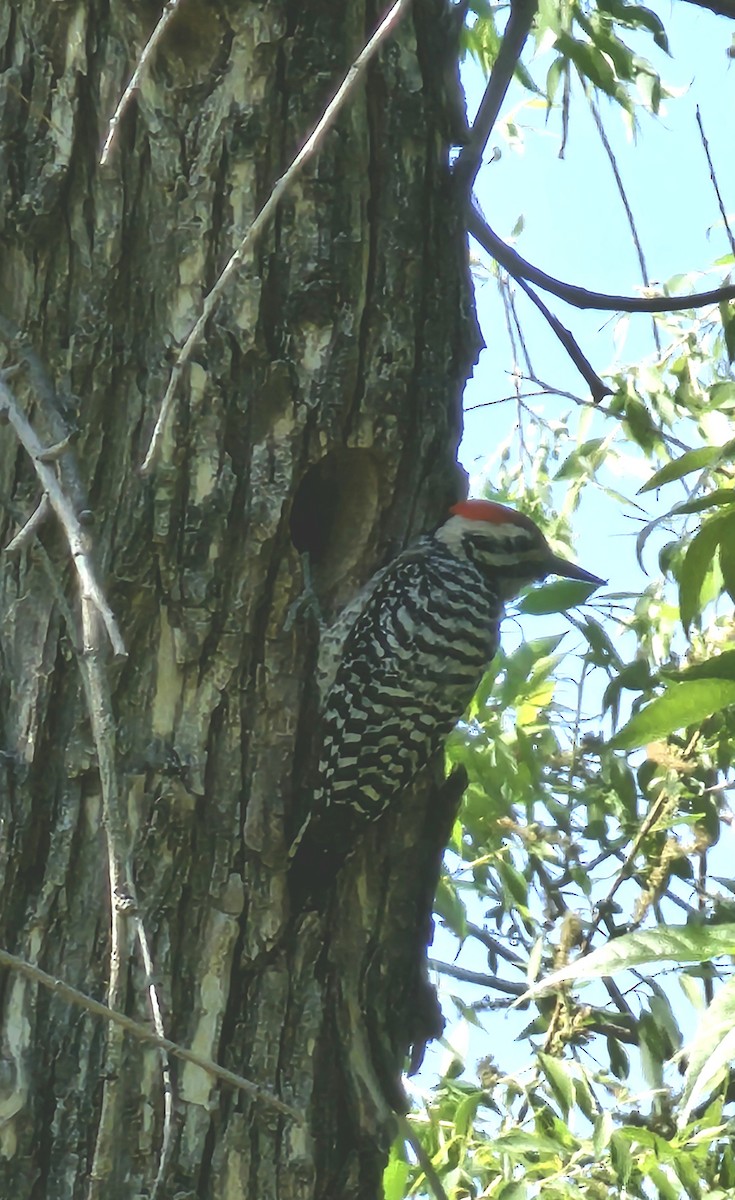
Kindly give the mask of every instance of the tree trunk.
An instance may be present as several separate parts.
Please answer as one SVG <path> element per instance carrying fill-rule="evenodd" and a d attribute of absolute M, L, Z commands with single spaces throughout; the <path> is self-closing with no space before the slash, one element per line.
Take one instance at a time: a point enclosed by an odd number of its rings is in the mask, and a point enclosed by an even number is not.
<path fill-rule="evenodd" d="M 92 560 L 125 641 L 127 659 L 100 665 L 83 636 L 78 580 L 64 533 L 53 515 L 0 563 L 0 947 L 149 1025 L 147 982 L 135 922 L 148 932 L 167 1037 L 253 1081 L 303 1115 L 303 1122 L 189 1064 L 171 1060 L 173 1113 L 166 1119 L 160 1054 L 16 971 L 0 970 L 0 1195 L 14 1200 L 79 1197 L 344 1198 L 378 1196 L 404 1056 L 438 1027 L 424 971 L 433 890 L 453 808 L 427 779 L 364 838 L 322 911 L 299 911 L 289 893 L 285 848 L 306 803 L 317 730 L 314 621 L 289 612 L 302 591 L 301 549 L 310 550 L 321 609 L 330 618 L 407 539 L 437 521 L 460 490 L 455 461 L 461 387 L 477 346 L 462 220 L 447 167 L 441 0 L 419 0 L 371 68 L 315 160 L 290 189 L 255 252 L 230 284 L 188 366 L 153 474 L 139 474 L 176 348 L 198 317 L 204 297 L 378 20 L 371 4 L 329 0 L 184 0 L 123 119 L 107 166 L 98 164 L 108 120 L 161 10 L 153 0 L 12 0 L 0 13 L 0 360 L 17 399 L 43 446 L 63 443 L 52 466 L 92 545 Z M 41 498 L 37 475 L 11 424 L 0 429 L 0 534 L 6 547 Z M 118 810 L 108 813 L 89 680 L 109 680 Z M 112 991 L 109 841 L 122 836 L 131 895 L 116 898 L 121 973 Z"/>

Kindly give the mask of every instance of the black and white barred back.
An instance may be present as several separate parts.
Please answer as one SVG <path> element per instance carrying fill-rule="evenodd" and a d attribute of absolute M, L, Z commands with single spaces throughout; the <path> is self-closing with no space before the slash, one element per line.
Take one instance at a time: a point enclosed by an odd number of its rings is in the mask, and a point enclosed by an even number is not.
<path fill-rule="evenodd" d="M 554 556 L 540 531 L 527 517 L 486 501 L 469 501 L 455 507 L 448 521 L 434 534 L 423 537 L 376 576 L 325 637 L 320 671 L 326 683 L 321 750 L 311 810 L 289 852 L 312 880 L 328 874 L 352 851 L 359 828 L 380 816 L 435 753 L 466 708 L 497 649 L 504 600 L 514 596 L 527 583 L 553 572 L 599 584 L 601 580 Z"/>
<path fill-rule="evenodd" d="M 367 820 L 379 818 L 397 791 L 403 790 L 433 753 L 464 711 L 497 647 L 501 603 L 472 563 L 460 565 L 456 556 L 431 538 L 399 557 L 379 583 L 345 641 L 344 650 L 328 700 L 324 721 L 324 737 L 314 800 L 315 809 L 346 803 Z"/>

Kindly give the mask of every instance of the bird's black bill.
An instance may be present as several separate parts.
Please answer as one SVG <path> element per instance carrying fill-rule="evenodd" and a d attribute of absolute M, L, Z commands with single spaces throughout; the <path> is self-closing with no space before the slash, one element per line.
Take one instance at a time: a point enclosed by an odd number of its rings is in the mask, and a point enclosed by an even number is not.
<path fill-rule="evenodd" d="M 549 564 L 548 569 L 548 574 L 556 574 L 562 577 L 581 581 L 593 584 L 598 587 L 606 585 L 607 581 L 560 557 L 553 556 Z"/>

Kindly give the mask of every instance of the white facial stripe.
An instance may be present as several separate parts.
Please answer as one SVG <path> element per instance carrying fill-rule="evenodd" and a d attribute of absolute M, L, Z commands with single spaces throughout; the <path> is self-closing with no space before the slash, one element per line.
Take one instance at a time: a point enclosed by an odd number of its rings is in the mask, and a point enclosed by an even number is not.
<path fill-rule="evenodd" d="M 476 534 L 481 533 L 484 526 L 492 530 L 493 535 L 497 537 L 500 544 L 503 539 L 508 538 L 530 548 L 533 536 L 531 532 L 513 522 L 504 522 L 500 524 L 485 522 L 459 516 L 452 516 L 439 530 L 436 536 L 451 550 L 456 551 L 461 549 L 463 539 L 467 533 Z M 498 561 L 513 561 L 513 558 L 504 558 L 499 554 Z M 545 544 L 541 540 L 536 548 L 537 552 Z M 525 552 L 520 550 L 520 555 Z"/>

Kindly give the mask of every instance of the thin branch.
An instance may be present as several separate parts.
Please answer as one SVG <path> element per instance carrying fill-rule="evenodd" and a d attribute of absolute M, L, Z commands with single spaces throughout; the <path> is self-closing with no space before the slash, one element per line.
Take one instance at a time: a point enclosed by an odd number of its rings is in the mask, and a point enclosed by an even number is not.
<path fill-rule="evenodd" d="M 720 191 L 708 142 L 704 130 L 700 109 L 697 104 L 696 111 L 696 119 L 705 155 L 708 163 L 711 181 L 713 185 L 724 226 L 730 245 L 731 251 L 735 256 L 735 238 L 730 226 L 728 217 Z"/>
<path fill-rule="evenodd" d="M 528 989 L 527 983 L 516 983 L 505 980 L 498 976 L 483 973 L 460 967 L 454 964 L 448 964 L 435 959 L 427 959 L 429 968 L 440 974 L 466 982 L 499 991 L 509 995 L 520 996 L 524 995 Z"/>
<path fill-rule="evenodd" d="M 397 1122 L 400 1134 L 411 1147 L 416 1155 L 417 1161 L 436 1200 L 448 1200 L 448 1196 L 424 1147 L 405 1115 L 397 1113 Z"/>
<path fill-rule="evenodd" d="M 100 165 L 106 165 L 120 123 L 142 81 L 143 76 L 148 67 L 159 44 L 179 5 L 180 0 L 168 0 L 154 29 L 139 58 L 134 72 L 118 103 L 115 111 L 109 123 L 107 134 L 100 157 Z"/>
<path fill-rule="evenodd" d="M 124 1007 L 126 982 L 123 965 L 126 960 L 127 916 L 137 906 L 127 851 L 126 829 L 120 800 L 116 748 L 116 730 L 101 637 L 100 616 L 117 654 L 125 653 L 123 642 L 110 609 L 96 581 L 87 548 L 87 541 L 70 499 L 59 480 L 55 467 L 48 464 L 58 456 L 59 447 L 46 451 L 0 375 L 0 410 L 6 413 L 18 439 L 30 457 L 48 502 L 61 522 L 80 581 L 81 602 L 82 652 L 78 658 L 97 758 L 102 798 L 102 819 L 106 838 L 111 907 L 110 969 L 108 983 L 108 1008 L 118 1011 Z M 89 1182 L 90 1199 L 102 1194 L 113 1169 L 118 1126 L 123 1034 L 112 1025 L 108 1030 L 102 1103 Z M 164 1135 L 157 1184 L 168 1161 L 172 1140 L 173 1098 L 169 1064 L 164 1057 L 162 1070 L 164 1093 Z M 152 962 L 147 936 L 140 918 L 136 918 L 135 929 L 148 979 L 152 981 Z M 163 1036 L 162 1012 L 154 984 L 150 981 L 147 993 L 158 1035 Z M 28 527 L 41 510 L 42 504 L 21 532 L 28 533 Z"/>
<path fill-rule="evenodd" d="M 647 289 L 650 285 L 650 280 L 643 250 L 632 210 L 617 162 L 615 155 L 609 140 L 599 113 L 599 109 L 593 98 L 589 96 L 589 103 L 595 125 L 604 150 L 608 158 L 618 191 L 626 216 L 639 263 L 643 284 Z M 652 321 L 653 337 L 657 352 L 661 355 L 661 339 L 656 322 Z"/>
<path fill-rule="evenodd" d="M 55 978 L 28 961 L 0 948 L 0 965 L 14 971 L 49 990 L 63 1000 L 117 1026 L 139 1041 L 155 1046 L 184 1061 L 196 1066 L 235 1089 L 245 1092 L 258 1102 L 279 1112 L 300 1125 L 305 1125 L 305 1118 L 301 1113 L 262 1087 L 207 1058 L 159 1035 L 146 1026 L 94 999 L 60 980 Z"/>
<path fill-rule="evenodd" d="M 510 12 L 496 60 L 470 132 L 469 140 L 460 153 L 454 167 L 454 177 L 465 194 L 469 195 L 482 162 L 482 156 L 502 105 L 538 9 L 538 0 L 511 0 Z"/>
<path fill-rule="evenodd" d="M 87 548 L 87 539 L 69 499 L 61 487 L 55 470 L 43 461 L 44 449 L 0 373 L 0 412 L 6 413 L 19 441 L 29 455 L 37 476 L 64 530 L 77 574 L 79 578 L 82 602 L 89 602 L 102 621 L 117 657 L 126 657 L 126 651 L 117 623 L 96 579 Z"/>
<path fill-rule="evenodd" d="M 510 963 L 525 971 L 526 965 L 523 958 L 481 927 L 468 922 L 466 931 L 475 938 L 493 954 L 503 958 Z"/>
<path fill-rule="evenodd" d="M 172 1070 L 167 1052 L 162 1048 L 160 1053 L 164 1100 L 164 1114 L 162 1144 L 157 1174 L 151 1192 L 151 1200 L 155 1200 L 162 1192 L 175 1147 L 174 1130 L 174 1091 Z M 155 1032 L 161 1040 L 166 1040 L 160 999 L 154 977 L 154 964 L 146 930 L 140 917 L 136 915 L 135 922 L 136 933 L 146 974 L 146 990 Z"/>
<path fill-rule="evenodd" d="M 698 7 L 708 10 L 717 15 L 725 16 L 727 18 L 735 20 L 735 0 L 687 0 L 687 2 L 693 4 Z"/>
<path fill-rule="evenodd" d="M 524 259 L 495 233 L 473 205 L 468 210 L 468 231 L 487 252 L 517 280 L 525 279 L 578 308 L 602 311 L 651 313 L 658 312 L 673 312 L 717 304 L 723 300 L 735 299 L 735 285 L 729 285 L 713 290 L 674 297 L 659 296 L 649 297 L 634 297 L 593 292 L 578 286 L 558 280 Z"/>
<path fill-rule="evenodd" d="M 540 311 L 579 372 L 588 384 L 594 404 L 599 404 L 606 395 L 612 394 L 613 389 L 604 383 L 594 370 L 571 333 L 549 309 L 524 278 L 517 277 L 516 282 Z"/>
<path fill-rule="evenodd" d="M 634 875 L 634 863 L 643 841 L 664 812 L 669 798 L 666 789 L 662 789 L 659 793 L 641 824 L 622 865 L 603 901 L 598 904 L 596 913 L 585 936 L 580 952 L 580 958 L 584 957 L 589 951 L 592 939 L 614 897 L 622 884 Z"/>
<path fill-rule="evenodd" d="M 51 511 L 48 495 L 44 492 L 38 504 L 31 515 L 25 522 L 21 528 L 14 536 L 5 548 L 5 552 L 12 555 L 20 552 L 26 544 L 30 542 Z"/>
<path fill-rule="evenodd" d="M 164 430 L 173 407 L 180 378 L 194 348 L 202 338 L 207 324 L 233 275 L 243 263 L 274 214 L 283 195 L 292 185 L 305 164 L 316 152 L 339 114 L 353 94 L 377 52 L 407 11 L 411 0 L 396 0 L 349 69 L 338 89 L 309 136 L 284 173 L 275 184 L 268 198 L 203 302 L 200 314 L 180 349 L 173 367 L 141 471 L 143 475 L 151 473 L 159 454 Z"/>

